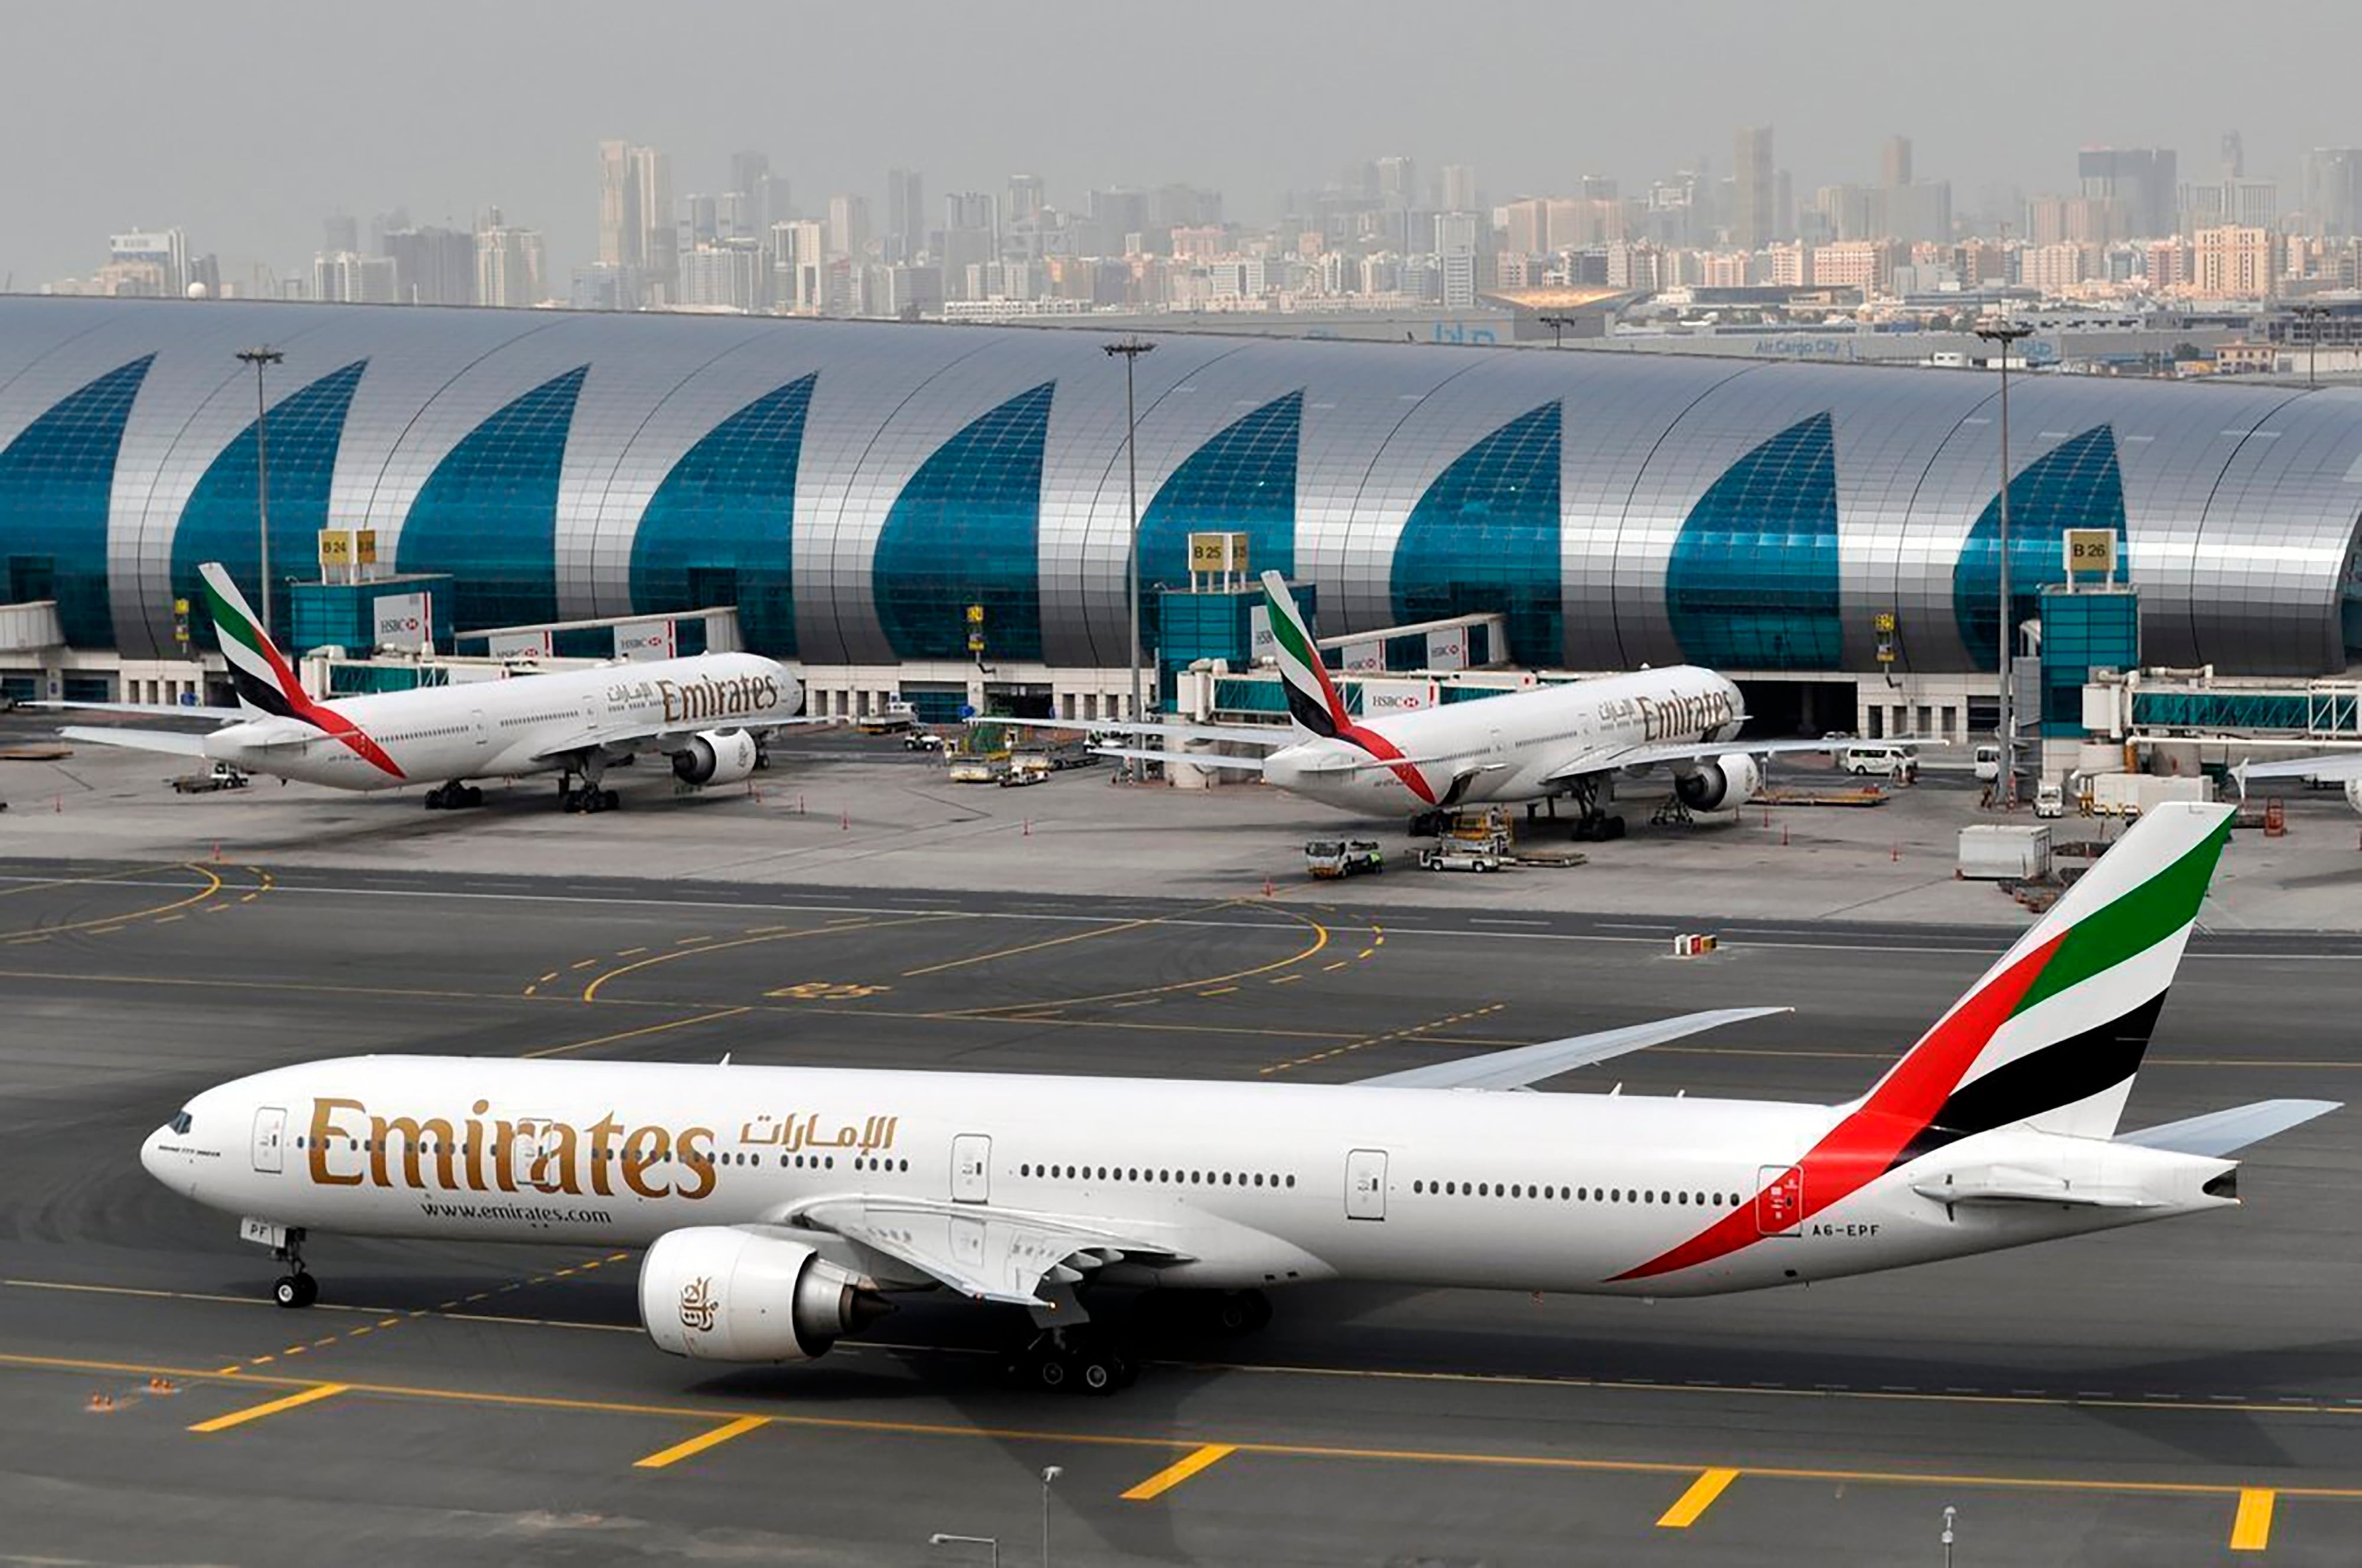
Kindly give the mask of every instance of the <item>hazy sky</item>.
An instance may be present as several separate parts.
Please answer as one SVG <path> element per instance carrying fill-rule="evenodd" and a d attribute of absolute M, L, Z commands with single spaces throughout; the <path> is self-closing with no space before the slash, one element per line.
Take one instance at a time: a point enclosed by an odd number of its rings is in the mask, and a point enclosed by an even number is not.
<path fill-rule="evenodd" d="M 867 193 L 879 218 L 886 168 L 923 170 L 931 214 L 946 190 L 998 190 L 1013 169 L 1043 174 L 1054 204 L 1078 208 L 1089 184 L 1187 181 L 1220 188 L 1234 218 L 1275 216 L 1279 193 L 1386 151 L 1476 165 L 1490 198 L 1561 190 L 1584 171 L 1618 176 L 1629 191 L 1703 153 L 1727 173 L 1734 127 L 1768 122 L 1801 198 L 1825 182 L 1875 178 L 1877 139 L 1897 129 L 1914 138 L 1920 173 L 1951 178 L 1963 210 L 1993 181 L 2033 191 L 2073 188 L 2075 147 L 2091 141 L 2178 148 L 2184 177 L 2212 175 L 2222 130 L 2244 131 L 2250 173 L 2279 177 L 2290 206 L 2304 148 L 2362 143 L 2362 105 L 2330 74 L 2308 87 L 2302 62 L 2354 61 L 2362 43 L 2362 5 L 2291 0 L 2245 9 L 2213 0 L 2021 4 L 1563 4 L 1318 0 L 1032 6 L 608 0 L 275 6 L 127 3 L 13 7 L 0 78 L 0 271 L 20 290 L 99 266 L 110 230 L 179 224 L 236 279 L 250 260 L 307 265 L 325 214 L 407 205 L 415 221 L 465 224 L 486 203 L 546 233 L 558 282 L 594 244 L 596 141 L 618 135 L 672 153 L 677 192 L 720 189 L 734 149 L 765 149 L 808 213 L 839 189 Z"/>

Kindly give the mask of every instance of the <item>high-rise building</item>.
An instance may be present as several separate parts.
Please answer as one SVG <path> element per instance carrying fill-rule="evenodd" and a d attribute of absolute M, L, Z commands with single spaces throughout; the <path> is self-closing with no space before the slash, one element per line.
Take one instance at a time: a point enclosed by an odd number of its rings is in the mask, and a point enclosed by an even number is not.
<path fill-rule="evenodd" d="M 1445 212 L 1473 212 L 1479 205 L 1476 171 L 1473 165 L 1463 163 L 1443 165 L 1440 171 L 1440 205 Z"/>
<path fill-rule="evenodd" d="M 498 307 L 527 307 L 539 304 L 545 296 L 546 263 L 544 239 L 541 231 L 506 226 L 498 207 L 489 209 L 476 234 L 477 303 Z"/>
<path fill-rule="evenodd" d="M 1412 205 L 1418 200 L 1416 160 L 1406 154 L 1378 158 L 1374 163 L 1375 193 L 1383 204 L 1398 209 Z"/>
<path fill-rule="evenodd" d="M 1046 204 L 1044 182 L 1040 176 L 1029 173 L 1013 173 L 1009 176 L 1005 215 L 1010 224 L 1038 222 Z"/>
<path fill-rule="evenodd" d="M 1880 160 L 1882 187 L 1891 191 L 1913 183 L 1913 147 L 1909 138 L 1900 134 L 1893 134 L 1882 140 Z"/>
<path fill-rule="evenodd" d="M 651 294 L 668 298 L 675 279 L 679 244 L 675 222 L 668 157 L 656 149 L 611 139 L 600 143 L 601 193 L 598 259 L 602 265 L 629 269 L 645 280 Z"/>
<path fill-rule="evenodd" d="M 755 150 L 741 150 L 731 155 L 730 163 L 731 177 L 730 189 L 741 193 L 753 193 L 770 174 L 770 161 L 767 153 Z"/>
<path fill-rule="evenodd" d="M 941 254 L 938 258 L 944 296 L 964 299 L 986 297 L 968 290 L 969 270 L 998 261 L 1000 253 L 998 203 L 988 193 L 958 193 L 944 195 Z"/>
<path fill-rule="evenodd" d="M 2233 181 L 2244 178 L 2246 174 L 2243 137 L 2240 131 L 2233 129 L 2223 133 L 2220 142 L 2221 172 L 2224 180 Z"/>
<path fill-rule="evenodd" d="M 679 304 L 700 309 L 752 312 L 765 304 L 767 286 L 762 248 L 750 238 L 701 244 L 681 252 Z"/>
<path fill-rule="evenodd" d="M 2083 197 L 2110 204 L 2109 232 L 2101 240 L 2118 237 L 2153 237 L 2176 232 L 2179 187 L 2176 153 L 2170 149 L 2122 149 L 2099 147 L 2083 149 L 2078 154 L 2078 172 Z"/>
<path fill-rule="evenodd" d="M 175 227 L 159 231 L 131 231 L 109 236 L 109 268 L 123 270 L 117 275 L 148 285 L 156 295 L 177 298 L 183 294 L 190 281 L 186 236 L 181 228 Z M 116 291 L 134 293 L 148 292 L 147 288 L 132 288 Z"/>
<path fill-rule="evenodd" d="M 820 315 L 826 306 L 828 266 L 826 225 L 819 220 L 793 220 L 774 226 L 770 233 L 774 270 L 772 298 L 778 305 L 801 315 Z"/>
<path fill-rule="evenodd" d="M 897 169 L 889 171 L 885 240 L 886 259 L 889 263 L 906 263 L 926 248 L 926 215 L 923 197 L 923 176 L 920 171 Z"/>
<path fill-rule="evenodd" d="M 1538 256 L 1544 253 L 1547 240 L 1548 204 L 1540 198 L 1521 198 L 1507 204 L 1503 211 L 1505 221 L 1504 250 L 1506 254 L 1520 256 Z"/>
<path fill-rule="evenodd" d="M 393 299 L 406 304 L 470 304 L 476 303 L 476 238 L 470 233 L 440 226 L 415 228 L 406 226 L 387 228 L 381 237 L 380 250 L 393 266 Z"/>
<path fill-rule="evenodd" d="M 355 253 L 360 250 L 359 222 L 353 215 L 339 212 L 331 215 L 324 220 L 324 237 L 323 251 L 328 253 Z"/>
<path fill-rule="evenodd" d="M 1748 252 L 1763 248 L 1777 237 L 1777 178 L 1773 163 L 1773 128 L 1768 126 L 1740 128 L 1734 137 L 1734 171 L 1731 183 L 1730 240 L 1734 248 Z"/>
<path fill-rule="evenodd" d="M 840 193 L 830 197 L 827 235 L 832 255 L 858 258 L 866 249 L 870 237 L 867 198 L 856 194 Z"/>
<path fill-rule="evenodd" d="M 2342 237 L 2362 233 L 2362 148 L 2322 148 L 2310 150 L 2303 160 L 2302 204 L 2309 232 L 2317 237 Z"/>
<path fill-rule="evenodd" d="M 1150 227 L 1147 192 L 1133 187 L 1109 187 L 1091 190 L 1087 196 L 1087 216 L 1092 232 L 1088 241 L 1091 254 L 1112 257 L 1124 255 L 1129 236 L 1144 233 Z"/>
<path fill-rule="evenodd" d="M 2268 229 L 2228 225 L 2197 231 L 2192 243 L 2193 290 L 2200 297 L 2213 299 L 2260 299 L 2273 294 L 2276 284 L 2272 237 Z"/>
<path fill-rule="evenodd" d="M 395 284 L 395 264 L 390 257 L 362 255 L 355 250 L 323 251 L 315 257 L 312 298 L 316 301 L 354 304 L 394 304 L 398 299 Z"/>

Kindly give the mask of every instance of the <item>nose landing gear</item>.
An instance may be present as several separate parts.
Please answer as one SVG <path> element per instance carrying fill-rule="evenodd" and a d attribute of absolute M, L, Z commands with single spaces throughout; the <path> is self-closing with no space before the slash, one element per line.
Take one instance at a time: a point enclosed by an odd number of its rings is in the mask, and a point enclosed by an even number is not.
<path fill-rule="evenodd" d="M 272 1299 L 280 1308 L 291 1309 L 307 1308 L 316 1303 L 319 1293 L 318 1280 L 305 1270 L 300 1252 L 304 1232 L 298 1227 L 286 1231 L 284 1242 L 273 1249 L 273 1257 L 288 1264 L 290 1271 L 275 1281 L 272 1289 Z"/>

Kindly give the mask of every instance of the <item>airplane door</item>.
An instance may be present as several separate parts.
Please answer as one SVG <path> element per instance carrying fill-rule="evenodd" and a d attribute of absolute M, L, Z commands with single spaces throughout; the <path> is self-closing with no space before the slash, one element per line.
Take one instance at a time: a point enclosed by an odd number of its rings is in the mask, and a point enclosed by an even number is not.
<path fill-rule="evenodd" d="M 474 745 L 480 749 L 488 745 L 489 733 L 484 712 L 480 708 L 471 711 L 470 723 Z"/>
<path fill-rule="evenodd" d="M 954 1201 L 974 1203 L 989 1202 L 990 1137 L 983 1134 L 962 1134 L 954 1137 L 952 1156 L 951 1196 Z"/>
<path fill-rule="evenodd" d="M 263 1107 L 257 1110 L 253 1125 L 252 1154 L 252 1167 L 257 1173 L 278 1174 L 282 1171 L 284 1139 L 287 1113 L 284 1108 Z"/>
<path fill-rule="evenodd" d="M 1383 1221 L 1385 1218 L 1387 1174 L 1387 1154 L 1381 1150 L 1354 1150 L 1348 1154 L 1346 1171 L 1346 1211 L 1348 1219 Z"/>
<path fill-rule="evenodd" d="M 1798 1166 L 1765 1166 L 1760 1171 L 1755 1207 L 1759 1234 L 1766 1237 L 1794 1236 L 1800 1233 L 1804 1195 L 1803 1174 Z"/>
<path fill-rule="evenodd" d="M 518 1190 L 554 1189 L 560 1186 L 561 1174 L 555 1165 L 561 1148 L 557 1125 L 550 1119 L 536 1117 L 517 1118 L 508 1151 L 513 1178 Z"/>

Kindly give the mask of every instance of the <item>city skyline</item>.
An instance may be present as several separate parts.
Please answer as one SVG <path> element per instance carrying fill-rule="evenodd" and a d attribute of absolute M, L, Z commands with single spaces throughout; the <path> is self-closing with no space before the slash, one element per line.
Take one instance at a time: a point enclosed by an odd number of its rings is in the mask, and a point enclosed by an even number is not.
<path fill-rule="evenodd" d="M 1074 211 L 1090 188 L 1185 183 L 1220 192 L 1229 218 L 1260 224 L 1280 216 L 1285 193 L 1331 183 L 1344 166 L 1406 153 L 1426 170 L 1471 165 L 1486 202 L 1562 193 L 1591 173 L 1641 186 L 1704 160 L 1716 178 L 1732 174 L 1734 132 L 1770 125 L 1796 204 L 1825 184 L 1881 182 L 1885 138 L 1909 136 L 1918 177 L 1949 180 L 1961 214 L 1993 204 L 1996 186 L 2025 195 L 2076 190 L 2076 151 L 2088 145 L 2178 149 L 2186 174 L 2213 167 L 2224 132 L 2240 132 L 2247 171 L 2295 193 L 2308 149 L 2362 141 L 2329 94 L 2261 93 L 2230 101 L 2170 86 L 2202 69 L 2174 16 L 2215 14 L 2166 6 L 2134 37 L 2110 39 L 2113 70 L 2068 92 L 2000 93 L 2006 113 L 1977 95 L 1992 67 L 1939 20 L 1827 10 L 1827 28 L 1783 27 L 1710 61 L 1646 37 L 1618 41 L 1639 70 L 1514 44 L 1518 35 L 1587 34 L 1565 8 L 1498 4 L 1462 21 L 1466 50 L 1440 50 L 1410 6 L 1358 6 L 1353 24 L 1253 13 L 1258 48 L 1241 51 L 1218 4 L 1181 29 L 1119 23 L 1075 40 L 961 34 L 960 48 L 882 56 L 868 29 L 814 8 L 713 5 L 651 27 L 642 13 L 597 6 L 428 7 L 429 25 L 393 32 L 332 16 L 297 34 L 228 33 L 161 8 L 138 14 L 149 45 L 127 59 L 94 17 L 65 16 L 0 68 L 0 127 L 17 146 L 61 150 L 14 161 L 20 220 L 0 236 L 0 272 L 19 291 L 94 269 L 109 233 L 179 226 L 231 275 L 309 262 L 326 216 L 407 209 L 418 225 L 472 229 L 487 207 L 544 237 L 554 278 L 596 258 L 601 140 L 663 149 L 677 194 L 733 189 L 733 154 L 760 148 L 811 217 L 835 193 L 859 195 L 882 227 L 892 168 L 922 171 L 929 193 L 999 190 L 1020 170 L 1041 176 L 1053 204 Z M 2326 52 L 2362 39 L 2362 17 L 2324 5 L 2290 17 Z M 89 117 L 61 141 L 72 105 L 99 95 L 156 105 L 155 115 Z M 2045 17 L 2038 8 L 2001 6 L 1980 24 L 1981 39 Z M 1749 26 L 1742 8 L 1706 6 L 1694 19 L 1700 34 Z M 1929 92 L 1931 61 L 1962 61 L 1958 93 Z M 1152 46 L 1164 83 L 1144 84 L 1120 62 Z M 252 94 L 191 94 L 241 69 L 262 85 Z M 401 104 L 404 83 L 433 101 L 435 114 Z M 1356 83 L 1407 81 L 1414 91 L 1369 94 Z M 470 48 L 456 50 L 438 13 L 460 24 Z"/>

